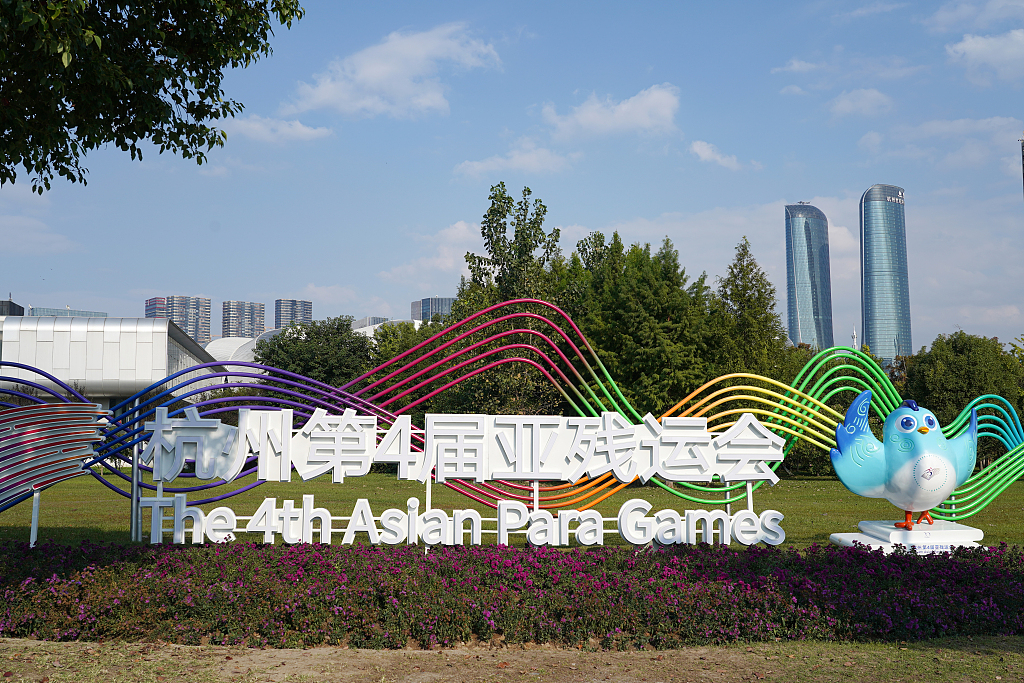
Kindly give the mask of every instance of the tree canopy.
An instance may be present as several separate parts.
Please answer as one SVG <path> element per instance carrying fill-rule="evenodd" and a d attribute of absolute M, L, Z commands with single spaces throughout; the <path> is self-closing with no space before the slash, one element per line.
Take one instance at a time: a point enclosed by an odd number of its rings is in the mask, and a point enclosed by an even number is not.
<path fill-rule="evenodd" d="M 254 355 L 256 362 L 299 374 L 335 387 L 346 383 L 369 369 L 371 358 L 371 340 L 352 331 L 351 324 L 354 319 L 350 316 L 340 316 L 335 318 L 303 324 L 294 323 L 269 340 L 261 340 L 257 343 Z"/>
<path fill-rule="evenodd" d="M 41 194 L 56 174 L 73 182 L 86 182 L 82 158 L 86 152 L 110 144 L 141 160 L 143 140 L 202 164 L 206 151 L 223 144 L 226 135 L 210 123 L 239 113 L 244 105 L 226 97 L 221 85 L 225 68 L 244 66 L 270 53 L 271 17 L 288 27 L 304 13 L 296 0 L 0 0 L 0 162 L 0 185 L 17 180 L 19 167 L 32 174 L 33 189 Z"/>

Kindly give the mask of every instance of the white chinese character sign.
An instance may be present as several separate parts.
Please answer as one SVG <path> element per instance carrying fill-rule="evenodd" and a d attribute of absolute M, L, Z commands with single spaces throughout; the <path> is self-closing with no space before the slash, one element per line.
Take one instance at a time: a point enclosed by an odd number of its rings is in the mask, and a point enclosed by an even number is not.
<path fill-rule="evenodd" d="M 618 517 L 606 519 L 593 509 L 551 511 L 540 506 L 538 494 L 528 506 L 529 495 L 498 502 L 494 529 L 484 531 L 482 515 L 475 510 L 444 511 L 430 508 L 430 484 L 456 482 L 472 486 L 504 481 L 536 486 L 541 482 L 578 482 L 610 477 L 622 485 L 659 478 L 667 482 L 724 483 L 747 482 L 749 499 L 751 483 L 779 481 L 771 465 L 782 460 L 785 440 L 747 413 L 719 434 L 709 432 L 706 418 L 668 417 L 660 421 L 648 413 L 637 426 L 614 411 L 591 417 L 535 416 L 471 414 L 426 414 L 424 430 L 414 428 L 409 417 L 400 417 L 389 425 L 379 424 L 377 417 L 347 409 L 339 416 L 318 407 L 304 422 L 296 421 L 293 410 L 238 410 L 238 427 L 200 417 L 194 408 L 187 408 L 180 417 L 169 418 L 166 408 L 157 408 L 154 419 L 144 425 L 152 433 L 140 460 L 152 466 L 158 496 L 142 499 L 141 505 L 152 511 L 151 541 L 163 540 L 164 509 L 173 511 L 173 541 L 185 542 L 187 520 L 191 520 L 192 542 L 229 540 L 238 531 L 262 533 L 268 543 L 279 533 L 286 542 L 312 541 L 331 542 L 332 532 L 342 533 L 342 543 L 350 543 L 361 532 L 373 543 L 462 544 L 467 533 L 471 542 L 479 543 L 483 533 L 496 533 L 498 543 L 508 543 L 508 533 L 523 533 L 535 545 L 602 544 L 605 521 L 615 521 L 620 534 L 631 543 L 755 542 L 780 543 L 784 538 L 777 511 L 754 514 L 751 508 L 732 515 L 720 512 L 664 510 L 649 518 L 650 504 L 637 498 L 622 505 Z M 359 500 L 349 517 L 333 517 L 307 494 L 300 503 L 267 498 L 242 529 L 232 509 L 220 506 L 208 514 L 187 505 L 184 494 L 164 498 L 162 485 L 175 481 L 188 461 L 195 462 L 196 478 L 232 480 L 255 458 L 259 481 L 289 482 L 295 473 L 303 482 L 326 475 L 335 485 L 368 474 L 374 463 L 396 464 L 398 479 L 426 484 L 427 509 L 420 512 L 418 498 L 410 498 L 405 510 L 389 509 L 375 517 L 367 500 Z M 335 529 L 332 520 L 348 521 Z"/>

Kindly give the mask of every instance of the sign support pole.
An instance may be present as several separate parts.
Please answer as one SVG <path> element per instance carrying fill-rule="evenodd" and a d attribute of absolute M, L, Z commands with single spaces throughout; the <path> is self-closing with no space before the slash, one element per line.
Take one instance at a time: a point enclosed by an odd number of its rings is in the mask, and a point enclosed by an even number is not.
<path fill-rule="evenodd" d="M 130 511 L 130 538 L 132 541 L 141 542 L 142 538 L 141 525 L 140 489 L 139 444 L 135 443 L 132 448 L 131 500 Z M 138 410 L 139 399 L 134 400 L 133 413 Z"/>
<path fill-rule="evenodd" d="M 30 541 L 29 545 L 31 549 L 36 546 L 38 535 L 38 531 L 40 507 L 40 497 L 41 491 L 36 488 L 33 492 L 32 519 L 31 520 Z"/>

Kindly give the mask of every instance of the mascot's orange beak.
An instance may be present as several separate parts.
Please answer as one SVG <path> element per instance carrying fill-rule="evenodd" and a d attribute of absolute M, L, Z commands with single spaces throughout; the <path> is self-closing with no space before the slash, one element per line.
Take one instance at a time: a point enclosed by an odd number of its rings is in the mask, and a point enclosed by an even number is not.
<path fill-rule="evenodd" d="M 926 434 L 930 431 L 928 427 L 924 426 L 920 427 L 917 431 L 922 434 Z"/>

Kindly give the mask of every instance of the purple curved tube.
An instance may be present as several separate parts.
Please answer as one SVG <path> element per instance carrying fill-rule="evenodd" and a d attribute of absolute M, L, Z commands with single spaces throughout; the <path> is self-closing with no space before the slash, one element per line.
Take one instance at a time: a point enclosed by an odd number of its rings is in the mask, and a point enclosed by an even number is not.
<path fill-rule="evenodd" d="M 53 382 L 85 403 L 91 403 L 83 395 L 54 376 L 38 368 L 19 363 L 8 361 L 0 361 L 0 366 L 8 366 L 31 371 L 44 377 Z M 63 397 L 59 397 L 66 402 L 71 402 Z M 15 380 L 23 383 L 22 380 Z"/>

